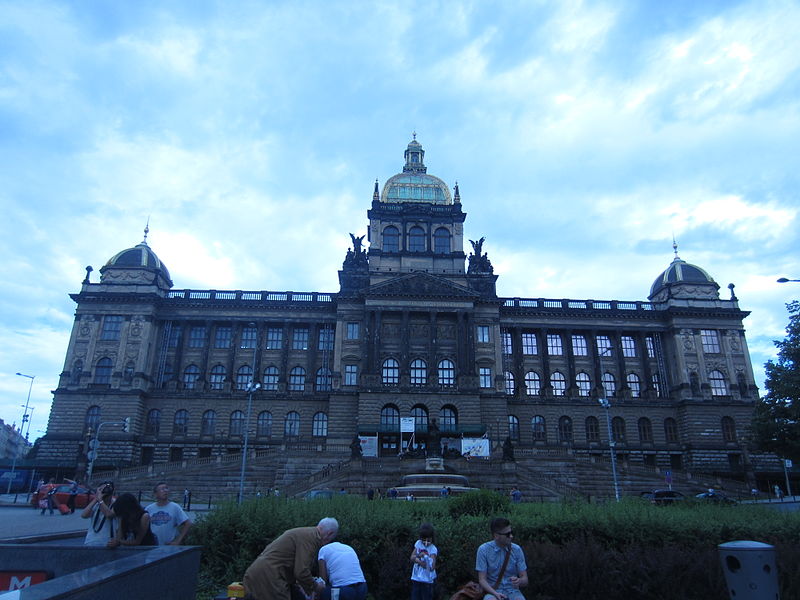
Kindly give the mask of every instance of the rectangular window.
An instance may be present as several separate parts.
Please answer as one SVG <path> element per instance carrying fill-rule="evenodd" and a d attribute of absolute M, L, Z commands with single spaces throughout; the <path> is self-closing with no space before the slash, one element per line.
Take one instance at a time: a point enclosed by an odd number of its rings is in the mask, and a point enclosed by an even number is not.
<path fill-rule="evenodd" d="M 215 333 L 215 338 L 214 347 L 219 349 L 223 349 L 230 348 L 231 345 L 232 331 L 231 327 L 227 326 L 217 326 Z"/>
<path fill-rule="evenodd" d="M 292 349 L 297 350 L 308 350 L 309 332 L 309 328 L 296 327 L 298 328 L 294 328 L 292 338 Z"/>
<path fill-rule="evenodd" d="M 535 355 L 538 353 L 537 340 L 535 333 L 522 333 L 522 349 L 524 355 Z"/>
<path fill-rule="evenodd" d="M 205 326 L 195 326 L 190 329 L 189 344 L 189 348 L 202 348 L 205 346 L 206 330 Z"/>
<path fill-rule="evenodd" d="M 718 333 L 716 330 L 704 330 L 706 329 L 700 331 L 701 335 L 702 346 L 704 353 L 720 353 L 720 345 Z"/>
<path fill-rule="evenodd" d="M 120 339 L 120 334 L 123 321 L 123 316 L 104 316 L 103 323 L 100 339 L 103 340 L 115 341 Z"/>
<path fill-rule="evenodd" d="M 487 367 L 480 367 L 479 372 L 480 388 L 493 388 L 492 376 L 492 372 L 491 368 Z"/>
<path fill-rule="evenodd" d="M 277 328 L 271 327 L 267 329 L 266 342 L 266 349 L 281 349 L 282 347 L 283 332 L 282 328 Z"/>
<path fill-rule="evenodd" d="M 588 352 L 587 346 L 586 339 L 583 335 L 572 335 L 571 339 L 573 352 L 574 356 L 587 356 Z"/>
<path fill-rule="evenodd" d="M 357 322 L 348 322 L 346 325 L 346 340 L 358 340 L 360 337 L 360 324 Z"/>
<path fill-rule="evenodd" d="M 242 335 L 240 347 L 247 349 L 251 349 L 256 348 L 257 344 L 257 327 L 245 327 L 242 331 Z"/>
<path fill-rule="evenodd" d="M 169 348 L 177 348 L 180 344 L 181 335 L 182 331 L 180 326 L 173 325 L 171 329 L 170 329 L 167 346 Z"/>
<path fill-rule="evenodd" d="M 345 370 L 344 385 L 349 386 L 356 386 L 358 382 L 358 365 L 345 365 Z"/>
<path fill-rule="evenodd" d="M 503 353 L 507 355 L 511 355 L 513 353 L 512 334 L 509 332 L 502 332 L 502 345 Z"/>
<path fill-rule="evenodd" d="M 630 336 L 621 336 L 621 342 L 622 352 L 624 357 L 636 357 L 636 347 L 634 338 Z"/>
<path fill-rule="evenodd" d="M 477 326 L 477 341 L 481 343 L 490 343 L 490 330 L 489 326 L 485 326 L 481 325 L 482 326 Z"/>
<path fill-rule="evenodd" d="M 612 349 L 611 342 L 609 336 L 601 335 L 596 337 L 596 344 L 598 355 L 601 357 L 610 357 L 612 354 Z"/>
<path fill-rule="evenodd" d="M 547 334 L 547 342 L 548 354 L 552 356 L 559 355 L 563 355 L 562 341 L 561 336 L 557 334 Z"/>
<path fill-rule="evenodd" d="M 648 358 L 655 358 L 655 354 L 654 339 L 652 336 L 645 336 L 645 343 L 647 355 Z"/>
<path fill-rule="evenodd" d="M 334 330 L 331 328 L 327 328 L 319 330 L 318 350 L 333 350 L 334 346 Z"/>

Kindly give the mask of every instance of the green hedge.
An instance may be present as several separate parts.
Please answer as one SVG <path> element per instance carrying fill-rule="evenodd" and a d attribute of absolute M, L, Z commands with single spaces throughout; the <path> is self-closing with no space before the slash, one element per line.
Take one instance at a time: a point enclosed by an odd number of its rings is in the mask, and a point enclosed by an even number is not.
<path fill-rule="evenodd" d="M 202 518 L 192 530 L 190 543 L 204 546 L 200 581 L 202 597 L 208 597 L 232 581 L 240 580 L 245 570 L 266 544 L 288 528 L 316 524 L 322 517 L 333 516 L 341 522 L 339 540 L 356 548 L 374 600 L 393 600 L 410 597 L 410 554 L 420 522 L 433 522 L 439 553 L 437 595 L 445 599 L 462 583 L 473 576 L 475 549 L 489 538 L 488 523 L 492 516 L 507 516 L 513 523 L 516 541 L 526 553 L 531 585 L 524 591 L 528 600 L 564 599 L 603 600 L 614 598 L 701 600 L 727 597 L 716 548 L 717 544 L 742 538 L 776 544 L 782 599 L 800 598 L 800 514 L 777 512 L 760 506 L 712 506 L 688 502 L 680 506 L 657 507 L 634 499 L 600 506 L 581 503 L 531 503 L 510 506 L 504 497 L 483 491 L 436 502 L 372 501 L 352 496 L 336 496 L 330 500 L 301 501 L 278 498 L 255 499 L 240 506 L 226 504 Z"/>

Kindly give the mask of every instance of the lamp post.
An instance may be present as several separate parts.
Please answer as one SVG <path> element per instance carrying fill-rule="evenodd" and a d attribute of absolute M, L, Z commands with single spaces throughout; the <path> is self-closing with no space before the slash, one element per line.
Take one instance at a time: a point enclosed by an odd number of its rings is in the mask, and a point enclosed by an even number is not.
<path fill-rule="evenodd" d="M 609 345 L 598 352 L 598 359 L 600 370 L 600 397 L 597 399 L 601 406 L 605 409 L 606 415 L 609 443 L 615 498 L 618 503 L 620 500 L 619 488 L 616 463 L 616 454 L 615 449 L 616 443 L 614 439 L 611 419 L 610 414 L 610 403 L 608 399 L 603 378 L 602 356 L 607 352 L 612 351 Z"/>
<path fill-rule="evenodd" d="M 791 279 L 784 277 L 777 279 L 778 284 L 779 283 L 796 282 L 800 282 L 800 279 Z"/>
<path fill-rule="evenodd" d="M 22 438 L 22 430 L 29 417 L 28 410 L 32 388 L 32 386 L 35 376 L 32 376 L 17 372 L 16 375 L 27 378 L 30 380 L 28 393 L 26 403 L 24 409 L 21 426 L 18 432 L 20 438 Z M 14 455 L 12 463 L 11 475 L 9 479 L 8 486 L 6 494 L 10 494 L 16 468 L 16 465 L 19 454 L 19 449 L 17 445 Z"/>
<path fill-rule="evenodd" d="M 242 459 L 240 477 L 238 498 L 237 503 L 241 504 L 243 501 L 245 474 L 249 439 L 249 431 L 251 416 L 253 396 L 254 392 L 261 388 L 261 384 L 255 382 L 257 352 L 258 348 L 258 336 L 256 332 L 256 338 L 254 343 L 253 368 L 253 376 L 247 386 L 248 400 L 243 444 Z M 255 327 L 255 323 L 250 323 L 248 327 Z"/>

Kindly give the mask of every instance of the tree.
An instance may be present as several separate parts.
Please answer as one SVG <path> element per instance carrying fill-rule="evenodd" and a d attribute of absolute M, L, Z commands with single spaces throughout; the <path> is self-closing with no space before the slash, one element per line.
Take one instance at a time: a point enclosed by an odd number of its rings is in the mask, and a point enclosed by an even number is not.
<path fill-rule="evenodd" d="M 775 345 L 779 349 L 777 361 L 770 360 L 765 365 L 767 394 L 758 402 L 752 426 L 753 440 L 758 449 L 772 452 L 782 457 L 800 461 L 800 302 L 795 301 L 786 305 L 790 316 L 785 339 L 781 341 L 775 341 Z"/>

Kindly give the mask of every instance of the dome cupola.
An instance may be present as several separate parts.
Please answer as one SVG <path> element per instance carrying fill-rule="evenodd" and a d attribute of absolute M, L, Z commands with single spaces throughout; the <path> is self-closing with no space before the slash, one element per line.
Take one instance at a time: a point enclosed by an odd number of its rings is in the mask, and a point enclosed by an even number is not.
<path fill-rule="evenodd" d="M 387 180 L 380 197 L 380 201 L 384 203 L 405 203 L 454 204 L 448 187 L 442 180 L 437 177 L 427 174 L 427 169 L 424 163 L 424 150 L 416 138 L 415 132 L 412 140 L 408 145 L 404 153 L 405 161 L 403 172 L 395 175 Z"/>
<path fill-rule="evenodd" d="M 677 244 L 673 242 L 675 256 L 669 267 L 658 276 L 651 287 L 649 298 L 652 302 L 663 302 L 671 298 L 684 299 L 719 299 L 719 286 L 709 274 L 702 268 L 682 260 L 677 253 Z"/>
<path fill-rule="evenodd" d="M 155 285 L 162 289 L 170 289 L 173 285 L 167 268 L 148 245 L 146 239 L 150 228 L 146 226 L 144 240 L 135 246 L 121 251 L 116 254 L 100 269 L 102 284 L 148 285 Z"/>

